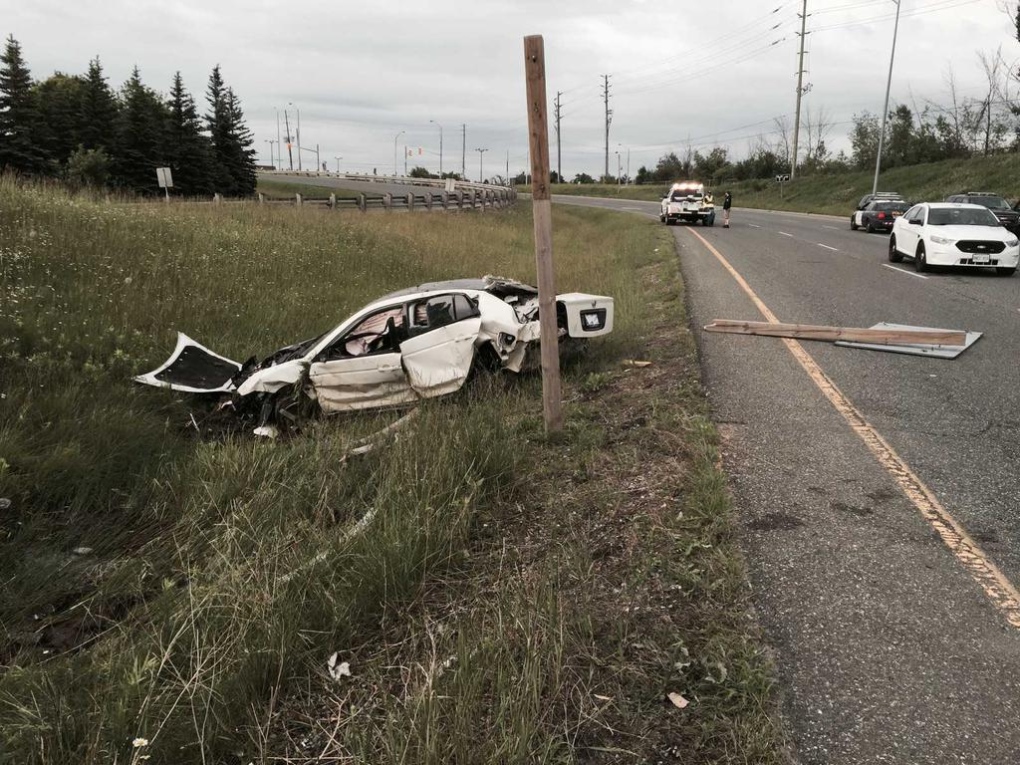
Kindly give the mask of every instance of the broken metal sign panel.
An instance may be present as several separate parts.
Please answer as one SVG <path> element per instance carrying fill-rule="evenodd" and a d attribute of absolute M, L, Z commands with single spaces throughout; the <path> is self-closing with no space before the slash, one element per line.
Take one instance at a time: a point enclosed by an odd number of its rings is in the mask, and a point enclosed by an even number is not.
<path fill-rule="evenodd" d="M 982 336 L 981 332 L 966 331 L 964 345 L 949 346 L 945 345 L 915 344 L 876 344 L 845 341 L 836 341 L 836 345 L 847 347 L 896 353 L 909 355 L 928 356 L 946 359 L 954 359 L 970 347 Z M 900 331 L 949 331 L 939 329 L 882 322 L 875 325 L 870 329 Z"/>

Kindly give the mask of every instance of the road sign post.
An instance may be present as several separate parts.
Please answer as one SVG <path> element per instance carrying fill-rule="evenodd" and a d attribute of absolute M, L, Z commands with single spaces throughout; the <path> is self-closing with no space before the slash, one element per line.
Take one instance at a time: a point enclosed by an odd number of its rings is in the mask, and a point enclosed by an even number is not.
<path fill-rule="evenodd" d="M 169 203 L 169 188 L 173 187 L 171 168 L 167 167 L 161 167 L 156 169 L 157 175 L 157 179 L 159 187 L 164 189 L 165 193 L 165 201 Z"/>
<path fill-rule="evenodd" d="M 779 183 L 780 189 L 780 198 L 783 199 L 783 184 L 790 181 L 791 175 L 787 174 L 775 175 L 775 180 Z"/>

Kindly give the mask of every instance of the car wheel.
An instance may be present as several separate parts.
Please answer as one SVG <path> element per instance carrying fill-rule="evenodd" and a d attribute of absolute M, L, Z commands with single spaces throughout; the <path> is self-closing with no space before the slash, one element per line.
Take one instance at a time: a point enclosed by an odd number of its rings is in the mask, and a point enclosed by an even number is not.
<path fill-rule="evenodd" d="M 890 262 L 897 263 L 903 261 L 903 254 L 899 252 L 896 246 L 896 241 L 895 236 L 891 236 L 889 243 L 888 258 Z"/>
<path fill-rule="evenodd" d="M 866 232 L 870 234 L 874 233 L 875 230 L 870 219 L 865 219 L 864 224 L 865 224 Z"/>
<path fill-rule="evenodd" d="M 914 263 L 916 271 L 921 272 L 929 270 L 929 267 L 926 258 L 926 251 L 923 242 L 918 245 L 917 250 L 915 254 Z"/>
<path fill-rule="evenodd" d="M 660 219 L 659 217 L 661 223 L 665 223 L 666 221 L 666 216 L 661 214 L 660 215 Z"/>
<path fill-rule="evenodd" d="M 996 273 L 1001 276 L 1011 276 L 1016 272 L 1016 267 L 996 267 Z"/>
<path fill-rule="evenodd" d="M 855 216 L 851 216 L 850 223 L 850 229 L 854 231 L 858 230 L 858 226 L 855 219 Z"/>

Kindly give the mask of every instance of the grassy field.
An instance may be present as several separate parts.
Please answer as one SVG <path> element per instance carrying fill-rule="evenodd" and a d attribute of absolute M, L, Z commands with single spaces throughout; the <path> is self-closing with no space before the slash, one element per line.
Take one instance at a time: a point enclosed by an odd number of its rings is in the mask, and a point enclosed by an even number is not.
<path fill-rule="evenodd" d="M 617 330 L 565 369 L 567 428 L 553 439 L 543 435 L 538 377 L 484 379 L 461 395 L 422 407 L 414 429 L 393 445 L 356 460 L 342 460 L 351 442 L 397 415 L 312 419 L 297 435 L 273 443 L 202 427 L 208 411 L 186 397 L 133 385 L 129 378 L 166 358 L 178 329 L 237 359 L 319 333 L 379 294 L 424 280 L 494 273 L 530 280 L 534 269 L 529 206 L 498 214 L 370 215 L 248 205 L 117 206 L 19 186 L 3 178 L 0 193 L 0 495 L 7 500 L 0 516 L 0 764 L 38 764 L 384 762 L 783 762 L 769 670 L 749 609 L 714 429 L 707 416 L 671 237 L 653 223 L 601 210 L 555 209 L 556 287 L 615 296 Z M 326 662 L 335 651 L 351 675 L 332 678 Z M 690 702 L 683 710 L 665 699 L 673 691 Z"/>
<path fill-rule="evenodd" d="M 888 169 L 881 172 L 879 190 L 897 191 L 912 201 L 943 201 L 947 195 L 968 190 L 985 191 L 1001 194 L 1011 203 L 1020 199 L 1020 154 L 1007 154 Z M 806 176 L 784 185 L 781 199 L 779 185 L 769 179 L 725 183 L 714 189 L 719 197 L 724 190 L 732 190 L 735 206 L 828 214 L 849 217 L 859 199 L 872 190 L 874 171 L 859 171 L 843 174 Z M 635 186 L 612 186 L 563 184 L 553 186 L 553 193 L 658 201 L 665 185 Z"/>

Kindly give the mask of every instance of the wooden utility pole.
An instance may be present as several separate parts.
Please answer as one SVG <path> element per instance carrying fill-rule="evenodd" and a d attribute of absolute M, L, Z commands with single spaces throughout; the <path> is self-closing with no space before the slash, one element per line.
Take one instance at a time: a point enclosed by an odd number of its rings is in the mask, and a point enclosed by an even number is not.
<path fill-rule="evenodd" d="M 800 35 L 800 50 L 797 77 L 796 109 L 790 177 L 791 181 L 795 179 L 796 173 L 801 111 L 801 103 L 803 94 L 804 54 L 806 31 L 807 5 L 807 0 L 803 0 L 803 10 L 800 15 L 802 23 Z"/>
<path fill-rule="evenodd" d="M 539 297 L 541 363 L 543 376 L 543 406 L 546 432 L 559 432 L 563 424 L 552 245 L 551 199 L 549 186 L 550 172 L 544 51 L 544 42 L 541 34 L 524 37 L 525 63 L 530 155 L 533 186 L 532 195 Z"/>

